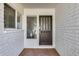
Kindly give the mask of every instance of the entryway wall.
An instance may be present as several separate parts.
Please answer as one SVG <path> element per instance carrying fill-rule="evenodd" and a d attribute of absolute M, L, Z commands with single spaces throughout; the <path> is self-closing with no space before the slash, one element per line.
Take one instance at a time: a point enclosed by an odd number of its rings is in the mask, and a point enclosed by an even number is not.
<path fill-rule="evenodd" d="M 24 48 L 24 31 L 20 29 L 12 28 L 12 31 L 9 27 L 8 32 L 6 29 L 5 31 L 4 24 L 4 3 L 0 3 L 0 56 L 18 56 Z M 9 5 L 16 11 L 18 11 L 22 13 L 23 9 L 22 11 L 23 7 L 22 7 L 18 4 L 9 4 L 8 2 L 8 6 Z M 18 8 L 15 8 L 16 7 Z"/>
<path fill-rule="evenodd" d="M 40 8 L 42 9 L 38 8 L 34 9 L 36 8 L 32 9 L 24 9 L 23 21 L 22 25 L 24 25 L 22 27 L 24 31 L 25 35 L 24 36 L 24 48 L 54 48 L 55 46 L 55 9 L 53 8 L 48 8 L 50 9 L 44 8 Z M 53 34 L 52 38 L 52 42 L 53 42 L 52 46 L 46 45 L 40 45 L 39 47 L 39 15 L 52 15 L 52 21 L 53 19 L 52 24 L 53 25 L 52 28 L 53 28 L 52 31 L 52 36 Z M 27 16 L 36 16 L 37 18 L 37 39 L 28 39 L 26 38 L 27 34 L 26 35 L 27 27 L 27 23 L 26 19 L 27 21 Z"/>
<path fill-rule="evenodd" d="M 59 54 L 65 56 L 79 56 L 79 4 L 75 3 L 66 3 L 62 4 L 59 4 L 57 5 L 55 11 L 56 9 L 56 40 L 55 38 L 56 47 L 55 47 Z"/>

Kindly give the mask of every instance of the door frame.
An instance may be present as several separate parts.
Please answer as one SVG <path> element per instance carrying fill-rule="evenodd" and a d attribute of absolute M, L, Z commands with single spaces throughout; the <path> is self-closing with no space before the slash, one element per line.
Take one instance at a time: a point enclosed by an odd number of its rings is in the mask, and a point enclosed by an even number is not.
<path fill-rule="evenodd" d="M 39 39 L 39 16 L 42 16 L 44 14 L 40 15 L 42 14 L 38 15 L 28 15 L 25 17 L 30 16 L 37 16 L 37 33 L 38 31 L 37 35 L 38 43 L 39 47 L 43 47 L 43 46 L 55 48 L 55 15 L 51 15 L 49 14 L 47 15 L 52 16 L 52 42 L 53 40 L 52 45 L 40 45 L 39 42 L 40 42 Z M 26 36 L 27 36 L 27 33 L 25 32 L 26 33 L 25 36 L 26 41 L 27 40 Z M 27 19 L 26 17 L 26 21 L 27 23 Z M 28 40 L 30 40 L 29 38 Z M 36 40 L 35 38 L 34 40 Z M 27 28 L 27 25 L 26 26 Z"/>
<path fill-rule="evenodd" d="M 48 8 L 44 9 L 25 9 L 24 14 L 22 17 L 23 18 L 22 23 L 22 28 L 24 31 L 24 48 L 55 48 L 55 8 L 46 9 Z M 53 18 L 53 23 L 52 21 L 53 27 L 52 26 L 53 30 L 52 28 L 53 41 L 53 45 L 51 46 L 46 46 L 48 45 L 44 46 L 46 45 L 42 46 L 44 45 L 40 46 L 39 45 L 39 34 L 37 35 L 37 39 L 30 40 L 29 38 L 29 41 L 26 37 L 27 34 L 26 33 L 27 28 L 25 27 L 27 27 L 26 22 L 27 24 L 27 18 L 25 17 L 29 16 L 33 16 L 33 15 L 37 16 L 37 23 L 38 25 L 37 26 L 39 26 L 38 22 L 39 23 L 38 19 L 39 21 L 39 15 L 52 15 L 53 16 L 52 20 Z M 39 33 L 39 30 L 36 31 Z M 37 28 L 38 28 L 39 27 L 37 27 Z"/>
<path fill-rule="evenodd" d="M 48 14 L 48 16 L 52 16 L 52 45 L 40 45 L 39 42 L 40 42 L 39 39 L 40 41 L 39 34 L 37 36 L 38 36 L 38 42 L 39 46 L 53 46 L 51 47 L 55 48 L 55 15 L 52 15 Z M 38 15 L 37 18 L 38 22 L 37 20 L 38 24 L 37 23 L 38 26 L 36 27 L 39 27 L 39 16 L 42 16 L 43 14 L 42 15 Z M 39 29 L 38 28 L 38 33 L 39 33 Z"/>

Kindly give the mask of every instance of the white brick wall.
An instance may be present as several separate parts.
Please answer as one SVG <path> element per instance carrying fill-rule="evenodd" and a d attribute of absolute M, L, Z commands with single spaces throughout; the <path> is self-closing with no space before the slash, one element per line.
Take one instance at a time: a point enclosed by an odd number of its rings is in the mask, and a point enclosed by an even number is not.
<path fill-rule="evenodd" d="M 63 55 L 72 56 L 72 55 L 77 56 L 78 55 L 79 57 L 79 4 L 58 4 L 56 8 L 56 39 L 55 44 L 56 42 L 56 48 L 59 53 L 61 54 L 59 55 Z"/>
<path fill-rule="evenodd" d="M 4 33 L 4 7 L 3 3 L 0 3 L 0 56 L 15 56 L 19 55 L 22 51 L 24 47 L 24 32 L 22 30 L 18 30 L 10 31 L 6 33 Z"/>
<path fill-rule="evenodd" d="M 20 30 L 21 31 L 18 31 L 7 33 L 0 34 L 0 56 L 15 56 L 19 55 L 22 51 L 24 47 L 24 32 Z"/>
<path fill-rule="evenodd" d="M 3 7 L 4 9 L 3 3 L 0 3 L 0 33 L 2 33 L 4 25 L 3 23 L 4 21 L 4 12 L 2 11 L 4 11 Z"/>

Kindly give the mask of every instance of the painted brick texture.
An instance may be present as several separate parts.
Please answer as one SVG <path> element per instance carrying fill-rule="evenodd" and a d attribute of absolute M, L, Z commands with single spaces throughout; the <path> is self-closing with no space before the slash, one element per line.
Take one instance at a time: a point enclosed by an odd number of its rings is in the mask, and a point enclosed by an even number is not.
<path fill-rule="evenodd" d="M 76 3 L 70 4 L 71 3 L 67 4 L 58 4 L 56 8 L 56 38 L 55 36 L 56 40 L 55 42 L 56 44 L 56 48 L 60 54 L 61 55 L 70 56 L 74 56 L 72 55 L 77 56 L 79 56 L 79 4 L 74 4 Z"/>

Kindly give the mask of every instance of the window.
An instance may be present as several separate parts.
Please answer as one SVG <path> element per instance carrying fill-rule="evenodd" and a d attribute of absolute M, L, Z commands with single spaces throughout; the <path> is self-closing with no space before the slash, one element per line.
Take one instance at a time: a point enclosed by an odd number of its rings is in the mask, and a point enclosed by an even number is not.
<path fill-rule="evenodd" d="M 17 14 L 17 29 L 21 29 L 22 28 L 22 24 L 21 15 L 18 11 Z"/>
<path fill-rule="evenodd" d="M 27 19 L 27 38 L 30 39 L 36 39 L 37 37 L 37 30 L 36 32 L 37 24 L 37 17 L 33 16 L 28 16 Z"/>
<path fill-rule="evenodd" d="M 7 28 L 15 28 L 15 10 L 11 7 L 5 3 L 4 6 L 4 27 Z"/>

